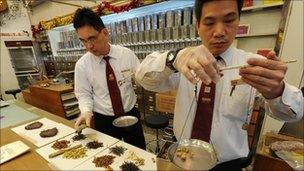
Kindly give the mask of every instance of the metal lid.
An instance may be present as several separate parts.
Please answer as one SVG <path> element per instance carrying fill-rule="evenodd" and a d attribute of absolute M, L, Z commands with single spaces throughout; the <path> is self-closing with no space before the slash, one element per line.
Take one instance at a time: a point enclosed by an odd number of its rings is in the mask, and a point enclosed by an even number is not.
<path fill-rule="evenodd" d="M 131 126 L 137 123 L 138 122 L 138 118 L 134 116 L 130 116 L 129 115 L 125 116 L 121 116 L 115 119 L 112 123 L 114 126 L 122 128 Z"/>

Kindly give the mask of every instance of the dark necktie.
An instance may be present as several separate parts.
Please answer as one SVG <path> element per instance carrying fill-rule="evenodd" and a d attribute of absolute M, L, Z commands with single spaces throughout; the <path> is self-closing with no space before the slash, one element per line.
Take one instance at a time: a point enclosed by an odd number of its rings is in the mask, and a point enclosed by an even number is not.
<path fill-rule="evenodd" d="M 191 136 L 192 139 L 198 139 L 202 140 L 206 142 L 209 142 L 210 138 L 212 122 L 215 97 L 215 93 L 216 87 L 215 83 L 212 82 L 211 84 L 207 85 L 202 84 L 200 90 L 198 99 L 198 103 L 194 122 L 193 124 Z M 223 59 L 220 57 L 216 57 L 217 61 L 217 63 L 224 63 Z"/>
<path fill-rule="evenodd" d="M 108 88 L 112 105 L 114 113 L 115 116 L 119 116 L 124 114 L 123 104 L 122 102 L 120 89 L 119 89 L 114 71 L 110 64 L 109 59 L 111 58 L 108 56 L 106 56 L 103 58 L 106 62 L 106 75 Z"/>

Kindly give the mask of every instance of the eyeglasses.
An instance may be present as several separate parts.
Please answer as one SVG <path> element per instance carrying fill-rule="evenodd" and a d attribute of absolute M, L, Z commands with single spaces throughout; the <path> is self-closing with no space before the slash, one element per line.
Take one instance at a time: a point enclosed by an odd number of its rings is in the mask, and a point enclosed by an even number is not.
<path fill-rule="evenodd" d="M 87 39 L 89 40 L 85 40 L 81 39 L 79 40 L 85 45 L 89 45 L 87 44 L 94 45 L 95 44 L 97 40 L 100 33 L 99 31 L 98 34 L 94 36 L 91 36 Z"/>

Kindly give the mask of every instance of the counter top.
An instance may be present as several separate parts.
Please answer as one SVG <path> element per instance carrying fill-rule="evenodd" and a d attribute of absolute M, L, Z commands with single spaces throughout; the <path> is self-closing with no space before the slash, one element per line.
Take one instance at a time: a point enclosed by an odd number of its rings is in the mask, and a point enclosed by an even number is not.
<path fill-rule="evenodd" d="M 1 170 L 52 170 L 52 169 L 48 162 L 36 152 L 37 147 L 29 141 L 28 141 L 15 133 L 10 129 L 12 128 L 26 123 L 30 121 L 27 121 L 22 123 L 5 128 L 1 129 L 1 133 L 0 131 L 1 137 L 1 146 L 15 141 L 20 140 L 30 147 L 30 151 L 16 158 L 1 165 L 0 166 Z M 25 109 L 37 115 L 41 118 L 45 117 L 54 121 L 62 123 L 72 128 L 73 128 L 74 124 L 74 123 L 61 117 L 54 115 L 25 103 L 20 101 L 15 101 L 14 104 Z M 171 163 L 167 161 L 165 161 L 161 159 L 156 159 L 157 165 L 157 169 L 160 170 L 179 170 L 179 168 L 178 168 Z"/>

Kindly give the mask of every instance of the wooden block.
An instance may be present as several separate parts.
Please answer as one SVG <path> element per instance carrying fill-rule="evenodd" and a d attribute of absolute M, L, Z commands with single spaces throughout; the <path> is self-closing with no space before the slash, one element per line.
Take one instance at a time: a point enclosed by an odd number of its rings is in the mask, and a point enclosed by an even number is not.
<path fill-rule="evenodd" d="M 250 123 L 256 124 L 258 117 L 259 114 L 258 111 L 253 111 L 253 114 L 252 112 Z"/>
<path fill-rule="evenodd" d="M 247 132 L 249 136 L 254 136 L 255 129 L 255 125 L 250 124 L 248 127 Z"/>
<path fill-rule="evenodd" d="M 251 148 L 253 140 L 253 137 L 252 136 L 248 136 L 248 144 L 249 148 Z"/>

